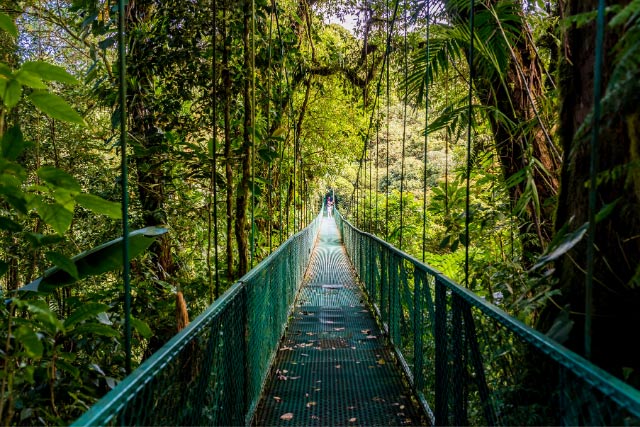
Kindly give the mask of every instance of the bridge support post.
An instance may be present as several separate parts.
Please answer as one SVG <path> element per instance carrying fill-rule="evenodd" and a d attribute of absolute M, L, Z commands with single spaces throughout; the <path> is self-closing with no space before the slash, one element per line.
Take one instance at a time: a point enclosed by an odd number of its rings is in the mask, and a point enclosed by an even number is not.
<path fill-rule="evenodd" d="M 436 369 L 435 412 L 436 425 L 442 426 L 449 425 L 448 412 L 448 385 L 449 381 L 448 376 L 448 361 L 447 316 L 447 304 L 446 287 L 441 282 L 439 275 L 436 279 L 436 312 L 435 321 Z"/>

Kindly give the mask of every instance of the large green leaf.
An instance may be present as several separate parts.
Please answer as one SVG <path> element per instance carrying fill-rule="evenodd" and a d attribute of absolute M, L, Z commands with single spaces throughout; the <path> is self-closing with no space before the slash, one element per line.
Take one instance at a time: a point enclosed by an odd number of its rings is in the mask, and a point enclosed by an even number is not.
<path fill-rule="evenodd" d="M 0 28 L 10 34 L 13 38 L 17 38 L 18 34 L 18 30 L 16 25 L 13 20 L 10 16 L 4 13 L 0 12 Z"/>
<path fill-rule="evenodd" d="M 49 331 L 52 335 L 63 330 L 63 323 L 58 319 L 56 314 L 52 311 L 48 304 L 45 300 L 25 300 L 15 299 L 13 300 L 17 307 L 27 309 L 33 316 L 33 318 L 39 321 L 41 326 Z"/>
<path fill-rule="evenodd" d="M 41 197 L 38 197 L 31 200 L 31 206 L 35 208 L 41 218 L 56 231 L 60 235 L 64 234 L 70 226 L 73 218 L 73 213 L 67 209 L 62 205 L 55 203 L 50 204 L 44 201 Z"/>
<path fill-rule="evenodd" d="M 64 255 L 58 252 L 50 251 L 45 254 L 45 257 L 57 267 L 63 270 L 69 274 L 77 280 L 79 278 L 77 268 L 74 262 L 70 259 Z"/>
<path fill-rule="evenodd" d="M 47 81 L 56 81 L 71 84 L 79 84 L 78 80 L 70 74 L 63 68 L 44 61 L 28 61 L 23 64 L 20 70 L 33 74 Z"/>
<path fill-rule="evenodd" d="M 109 337 L 116 337 L 120 335 L 118 331 L 109 326 L 103 324 L 97 323 L 87 323 L 77 326 L 74 330 L 76 334 L 86 334 L 99 335 Z"/>
<path fill-rule="evenodd" d="M 80 279 L 118 269 L 123 267 L 122 253 L 123 245 L 123 239 L 120 237 L 97 247 L 77 255 L 72 258 L 77 268 Z M 62 269 L 55 267 L 46 271 L 43 277 L 41 277 L 19 289 L 19 291 L 31 291 L 48 293 L 61 286 L 69 285 L 77 281 Z M 167 232 L 167 229 L 156 227 L 148 227 L 129 233 L 129 254 L 131 259 L 141 254 L 154 242 L 157 237 Z"/>
<path fill-rule="evenodd" d="M 106 311 L 111 307 L 108 305 L 94 302 L 90 302 L 82 305 L 77 308 L 64 322 L 64 326 L 67 330 L 73 327 L 77 324 L 87 319 L 94 318 L 99 314 Z"/>
<path fill-rule="evenodd" d="M 86 126 L 86 122 L 84 120 L 65 100 L 58 96 L 44 91 L 35 91 L 29 95 L 29 98 L 32 102 L 39 110 L 53 118 L 63 121 Z"/>
<path fill-rule="evenodd" d="M 22 93 L 22 86 L 18 81 L 14 79 L 10 79 L 7 83 L 2 94 L 3 101 L 5 106 L 9 109 L 13 108 L 19 101 L 21 97 Z"/>
<path fill-rule="evenodd" d="M 38 169 L 37 174 L 40 178 L 58 188 L 64 189 L 69 191 L 78 193 L 81 191 L 81 187 L 75 178 L 66 172 L 53 166 L 44 166 Z"/>
<path fill-rule="evenodd" d="M 145 338 L 148 339 L 152 337 L 153 333 L 151 329 L 147 323 L 143 321 L 132 316 L 131 317 L 131 323 L 134 328 Z"/>
<path fill-rule="evenodd" d="M 22 70 L 21 70 L 16 73 L 15 78 L 19 83 L 25 86 L 35 89 L 47 89 L 47 86 L 37 74 Z"/>
<path fill-rule="evenodd" d="M 581 241 L 587 232 L 589 223 L 587 222 L 573 232 L 566 232 L 566 228 L 564 227 L 556 234 L 558 234 L 550 244 L 545 254 L 541 256 L 532 268 L 534 270 L 543 266 L 565 254 Z"/>
<path fill-rule="evenodd" d="M 19 126 L 14 126 L 9 128 L 2 137 L 1 143 L 2 153 L 2 157 L 11 161 L 15 161 L 22 152 L 27 146 L 24 140 L 23 135 Z"/>
<path fill-rule="evenodd" d="M 30 358 L 37 359 L 41 358 L 44 348 L 42 343 L 33 329 L 27 325 L 22 325 L 12 332 L 16 340 L 24 347 L 26 355 Z"/>
<path fill-rule="evenodd" d="M 97 196 L 89 194 L 79 194 L 76 198 L 77 203 L 95 213 L 106 215 L 113 219 L 118 219 L 122 218 L 122 213 L 121 206 L 119 203 L 108 201 Z"/>

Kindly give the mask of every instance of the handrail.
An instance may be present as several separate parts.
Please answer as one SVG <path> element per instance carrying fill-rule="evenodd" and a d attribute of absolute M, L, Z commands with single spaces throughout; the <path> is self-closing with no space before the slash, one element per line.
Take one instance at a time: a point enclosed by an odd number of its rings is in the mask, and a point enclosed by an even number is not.
<path fill-rule="evenodd" d="M 499 308 L 457 284 L 440 272 L 375 236 L 357 229 L 338 212 L 336 218 L 348 253 L 371 301 L 388 333 L 408 378 L 428 409 L 435 408 L 434 422 L 439 425 L 488 424 L 638 424 L 640 420 L 640 392 L 582 357 L 509 315 Z"/>
<path fill-rule="evenodd" d="M 290 238 L 232 286 L 208 308 L 95 404 L 72 425 L 78 426 L 95 425 L 244 425 L 249 424 L 259 400 L 261 391 L 289 316 L 298 289 L 301 284 L 319 228 L 322 211 L 311 224 Z"/>

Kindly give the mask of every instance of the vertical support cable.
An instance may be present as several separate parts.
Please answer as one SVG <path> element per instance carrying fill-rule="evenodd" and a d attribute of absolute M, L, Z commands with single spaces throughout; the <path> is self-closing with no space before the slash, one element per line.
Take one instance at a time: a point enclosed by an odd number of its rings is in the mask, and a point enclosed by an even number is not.
<path fill-rule="evenodd" d="M 378 192 L 379 186 L 379 148 L 380 126 L 380 108 L 378 103 L 377 111 L 376 126 L 376 152 L 375 171 L 376 175 L 375 180 L 376 187 L 375 188 L 375 223 L 377 227 L 379 217 L 378 210 L 379 190 Z M 378 93 L 379 91 L 379 84 L 378 86 Z"/>
<path fill-rule="evenodd" d="M 131 371 L 131 297 L 130 274 L 129 247 L 129 234 L 128 211 L 129 200 L 128 195 L 128 178 L 126 124 L 126 74 L 125 21 L 125 0 L 118 0 L 118 41 L 119 63 L 119 92 L 120 114 L 120 135 L 121 157 L 122 195 L 121 207 L 122 209 L 122 222 L 123 244 L 122 256 L 123 266 L 124 300 L 125 356 L 125 370 L 128 375 Z"/>
<path fill-rule="evenodd" d="M 373 159 L 373 154 L 372 149 L 370 149 L 369 168 L 369 198 L 368 202 L 369 210 L 369 231 L 370 233 L 374 231 L 373 227 L 374 223 L 373 220 L 373 196 L 372 191 Z M 372 113 L 372 117 L 375 111 L 375 104 Z"/>
<path fill-rule="evenodd" d="M 283 224 L 283 217 L 287 219 L 286 224 L 286 231 L 285 235 L 288 239 L 289 229 L 288 214 L 289 210 L 289 206 L 284 207 L 282 201 L 282 188 L 280 187 L 284 181 L 282 177 L 283 166 L 285 150 L 285 139 L 283 139 L 282 144 L 280 160 L 279 199 L 279 211 L 280 219 L 279 224 L 280 228 L 279 233 L 279 244 L 282 244 L 283 240 L 283 234 L 285 227 Z M 289 84 L 288 73 L 285 64 L 285 58 L 282 40 L 282 35 L 280 30 L 278 10 L 275 0 L 271 0 L 271 3 L 276 22 L 276 29 L 280 44 L 281 70 L 285 77 L 287 88 L 290 88 Z M 285 216 L 285 209 L 287 209 L 287 213 Z M 286 193 L 286 183 L 285 185 L 285 195 Z M 278 85 L 280 91 L 281 85 Z"/>
<path fill-rule="evenodd" d="M 363 201 L 362 206 L 363 220 L 362 229 L 367 231 L 367 202 L 366 198 L 367 168 L 367 158 L 368 138 L 363 139 L 364 147 L 364 152 L 362 161 L 361 166 L 363 166 L 362 191 L 362 197 Z"/>
<path fill-rule="evenodd" d="M 211 177 L 212 181 L 213 203 L 214 248 L 214 273 L 215 289 L 214 296 L 216 300 L 219 295 L 219 282 L 218 265 L 219 261 L 218 246 L 218 226 L 217 203 L 217 182 L 216 178 L 217 156 L 217 72 L 216 59 L 217 37 L 217 0 L 212 0 L 212 10 L 213 14 L 212 31 L 212 125 L 212 144 L 213 148 L 212 153 L 212 173 Z"/>
<path fill-rule="evenodd" d="M 273 24 L 273 12 L 269 14 L 269 24 L 268 56 L 267 65 L 267 85 L 266 89 L 267 93 L 266 126 L 267 131 L 271 132 L 270 113 L 272 89 L 271 84 L 272 74 L 271 70 L 272 66 L 272 46 Z M 273 249 L 272 235 L 273 233 L 273 201 L 272 199 L 273 195 L 272 172 L 273 167 L 271 160 L 268 164 L 268 176 L 267 180 L 268 184 L 267 200 L 268 208 L 268 243 L 269 255 Z M 269 146 L 272 145 L 270 141 Z"/>
<path fill-rule="evenodd" d="M 587 266 L 585 298 L 584 354 L 587 359 L 591 359 L 591 344 L 593 297 L 593 283 L 594 267 L 596 220 L 596 204 L 597 188 L 596 178 L 598 167 L 598 155 L 599 124 L 601 112 L 601 94 L 602 78 L 603 46 L 605 23 L 605 0 L 598 0 L 598 14 L 596 23 L 597 29 L 594 68 L 594 107 L 592 131 L 590 145 L 590 167 L 589 172 L 590 176 L 589 197 L 589 218 L 587 256 Z"/>
<path fill-rule="evenodd" d="M 386 119 L 386 177 L 385 212 L 385 240 L 389 240 L 389 190 L 390 186 L 389 175 L 389 153 L 390 145 L 389 140 L 390 134 L 389 130 L 390 112 L 390 73 L 389 42 L 391 38 L 391 28 L 390 15 L 389 0 L 385 1 L 387 21 L 387 38 L 386 55 L 387 59 L 386 64 L 386 108 L 387 112 Z M 399 0 L 396 0 L 396 6 L 397 4 Z"/>
<path fill-rule="evenodd" d="M 427 132 L 429 116 L 429 96 L 430 78 L 429 71 L 430 49 L 430 1 L 427 0 L 427 8 L 426 12 L 427 16 L 426 33 L 426 49 L 425 82 L 425 129 L 423 153 L 423 213 L 422 236 L 422 261 L 425 262 L 426 246 L 426 229 L 427 207 L 427 182 L 428 130 Z"/>
<path fill-rule="evenodd" d="M 407 57 L 408 53 L 407 30 L 408 25 L 407 12 L 407 1 L 405 0 L 404 3 L 404 80 L 405 87 L 403 113 L 403 132 L 402 139 L 401 162 L 400 201 L 399 210 L 400 219 L 399 234 L 399 243 L 398 247 L 401 251 L 403 248 L 403 236 L 404 216 L 403 212 L 404 206 L 403 195 L 404 197 L 404 179 L 405 157 L 406 136 L 407 116 L 408 92 L 407 76 L 408 72 L 408 61 Z"/>
<path fill-rule="evenodd" d="M 473 119 L 473 107 L 472 103 L 473 97 L 474 61 L 474 7 L 475 7 L 474 0 L 470 0 L 469 24 L 470 34 L 469 57 L 469 77 L 468 100 L 467 148 L 466 183 L 465 212 L 465 287 L 469 288 L 469 252 L 470 238 L 469 234 L 470 218 L 470 176 L 472 167 L 471 162 L 471 146 Z"/>
<path fill-rule="evenodd" d="M 251 163 L 252 171 L 252 210 L 251 214 L 252 228 L 252 242 L 251 267 L 253 266 L 256 249 L 255 238 L 255 209 L 256 205 L 255 194 L 256 168 L 256 153 L 257 149 L 256 142 L 256 111 L 257 107 L 256 82 L 256 63 L 255 59 L 256 55 L 256 9 L 255 0 L 252 0 L 252 16 L 251 20 L 252 24 L 252 47 L 251 63 L 252 71 L 252 106 L 251 110 L 252 136 L 252 159 Z"/>

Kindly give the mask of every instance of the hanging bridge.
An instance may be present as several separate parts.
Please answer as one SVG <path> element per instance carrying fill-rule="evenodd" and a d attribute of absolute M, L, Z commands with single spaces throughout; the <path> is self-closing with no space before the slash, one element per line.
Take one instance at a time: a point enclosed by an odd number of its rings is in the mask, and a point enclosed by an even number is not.
<path fill-rule="evenodd" d="M 229 289 L 204 312 L 85 413 L 74 425 L 554 425 L 640 425 L 640 392 L 500 310 L 428 266 L 374 236 L 356 229 L 337 212 L 335 219 L 321 215 L 286 242 Z"/>

